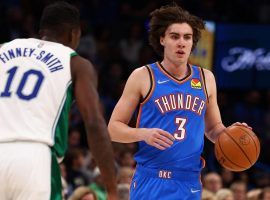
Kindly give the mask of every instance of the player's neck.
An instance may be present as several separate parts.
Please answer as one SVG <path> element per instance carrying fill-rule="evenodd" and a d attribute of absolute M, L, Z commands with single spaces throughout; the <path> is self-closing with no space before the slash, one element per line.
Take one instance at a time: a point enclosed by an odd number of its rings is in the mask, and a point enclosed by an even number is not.
<path fill-rule="evenodd" d="M 56 38 L 49 36 L 45 35 L 47 36 L 44 36 L 40 39 L 47 41 L 54 42 L 58 42 L 59 44 L 59 42 Z"/>
<path fill-rule="evenodd" d="M 66 40 L 63 39 L 54 37 L 54 36 L 45 35 L 40 39 L 43 40 L 53 42 L 59 43 L 64 45 L 70 47 L 69 45 L 70 44 L 64 41 Z"/>
<path fill-rule="evenodd" d="M 42 41 L 43 40 L 44 40 L 52 42 L 56 42 L 62 44 L 66 46 L 68 46 L 68 41 L 67 43 L 68 39 L 67 40 L 68 36 L 67 34 L 63 34 L 60 36 L 58 36 L 50 30 L 46 29 L 44 29 L 40 31 Z"/>
<path fill-rule="evenodd" d="M 178 79 L 181 79 L 187 76 L 189 72 L 189 68 L 187 63 L 183 63 L 179 64 L 174 63 L 166 59 L 164 59 L 161 63 L 164 68 L 173 76 Z"/>

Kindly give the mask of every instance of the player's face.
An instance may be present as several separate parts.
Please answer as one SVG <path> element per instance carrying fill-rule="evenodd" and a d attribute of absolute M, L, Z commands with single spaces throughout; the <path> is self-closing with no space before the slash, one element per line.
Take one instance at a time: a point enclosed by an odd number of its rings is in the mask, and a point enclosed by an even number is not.
<path fill-rule="evenodd" d="M 186 64 L 188 60 L 192 48 L 193 42 L 193 31 L 191 27 L 191 26 L 186 23 L 174 23 L 176 24 L 171 24 L 167 29 L 165 33 L 165 36 L 160 38 L 161 45 L 165 46 L 164 47 L 164 59 L 168 59 L 172 62 L 178 64 Z"/>

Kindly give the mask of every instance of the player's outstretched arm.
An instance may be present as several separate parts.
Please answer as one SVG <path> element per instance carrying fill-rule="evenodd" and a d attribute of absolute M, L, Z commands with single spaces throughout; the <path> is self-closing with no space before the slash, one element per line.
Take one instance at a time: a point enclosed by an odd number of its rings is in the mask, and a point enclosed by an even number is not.
<path fill-rule="evenodd" d="M 128 143 L 140 141 L 144 141 L 148 144 L 162 150 L 172 145 L 174 138 L 171 134 L 163 130 L 155 128 L 148 129 L 144 128 L 131 128 L 128 124 L 134 112 L 140 101 L 148 91 L 150 87 L 150 81 L 149 74 L 146 67 L 142 67 L 133 71 L 128 80 L 127 81 L 124 91 L 113 112 L 108 126 L 110 135 L 112 140 L 117 142 Z"/>
<path fill-rule="evenodd" d="M 97 80 L 95 72 L 93 67 L 91 63 L 85 59 L 79 56 L 76 56 L 71 59 L 71 70 L 75 97 L 79 110 L 84 121 L 87 134 L 88 144 L 95 159 L 101 171 L 102 177 L 107 189 L 109 199 L 111 200 L 116 199 L 117 194 L 116 183 L 116 171 L 114 163 L 113 155 L 113 151 L 111 143 L 107 129 L 106 124 L 101 112 L 99 102 L 99 98 L 96 87 L 97 87 Z"/>

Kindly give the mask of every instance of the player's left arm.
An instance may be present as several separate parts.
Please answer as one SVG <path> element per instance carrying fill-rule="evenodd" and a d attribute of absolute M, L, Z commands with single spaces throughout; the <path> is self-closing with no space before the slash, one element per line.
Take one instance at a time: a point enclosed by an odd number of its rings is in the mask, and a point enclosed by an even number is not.
<path fill-rule="evenodd" d="M 226 127 L 223 125 L 217 101 L 217 93 L 215 77 L 211 71 L 204 69 L 206 85 L 207 90 L 208 94 L 209 102 L 208 101 L 205 117 L 205 126 L 206 126 L 205 130 L 205 134 L 208 139 L 214 143 L 216 143 L 215 142 L 219 135 Z M 238 122 L 235 123 L 230 126 L 237 125 L 244 126 L 251 129 L 253 129 L 243 122 L 242 123 Z"/>
<path fill-rule="evenodd" d="M 218 136 L 226 127 L 223 125 L 219 109 L 217 102 L 217 93 L 215 77 L 211 71 L 204 69 L 206 85 L 209 101 L 207 105 L 205 117 L 205 134 L 208 139 L 214 143 L 215 143 L 216 140 Z"/>

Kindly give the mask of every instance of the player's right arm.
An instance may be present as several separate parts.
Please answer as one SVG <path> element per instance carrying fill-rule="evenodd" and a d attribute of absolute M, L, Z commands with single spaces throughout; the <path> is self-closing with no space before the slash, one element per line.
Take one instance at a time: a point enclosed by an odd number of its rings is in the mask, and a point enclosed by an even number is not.
<path fill-rule="evenodd" d="M 206 85 L 209 96 L 209 104 L 208 102 L 205 118 L 206 127 L 206 131 L 205 133 L 207 138 L 214 143 L 217 139 L 218 137 L 226 128 L 222 122 L 220 112 L 217 101 L 217 93 L 215 77 L 211 71 L 204 69 L 204 71 L 206 79 Z M 251 129 L 251 127 L 250 127 L 245 123 L 235 122 L 237 123 L 231 124 L 233 125 L 237 125 L 244 126 Z"/>
<path fill-rule="evenodd" d="M 115 107 L 113 112 L 108 126 L 110 135 L 112 140 L 116 142 L 129 143 L 133 142 L 144 141 L 148 144 L 162 150 L 172 145 L 174 138 L 172 135 L 165 131 L 157 128 L 135 128 L 128 126 L 128 124 L 136 108 L 140 102 L 141 98 L 145 97 L 149 90 L 150 86 L 150 81 L 149 74 L 146 67 L 142 67 L 133 71 L 133 72 L 128 79 L 122 95 L 120 99 Z"/>
<path fill-rule="evenodd" d="M 97 80 L 95 72 L 93 67 L 91 63 L 85 59 L 79 56 L 74 56 L 71 60 L 71 71 L 73 83 L 75 99 L 81 115 L 84 121 L 87 134 L 88 144 L 101 172 L 104 184 L 106 185 L 109 200 L 113 200 L 117 199 L 116 176 L 116 171 L 114 163 L 113 155 L 113 151 L 111 143 L 107 129 L 106 124 L 101 112 L 99 102 L 99 98 L 96 87 L 97 87 Z"/>

